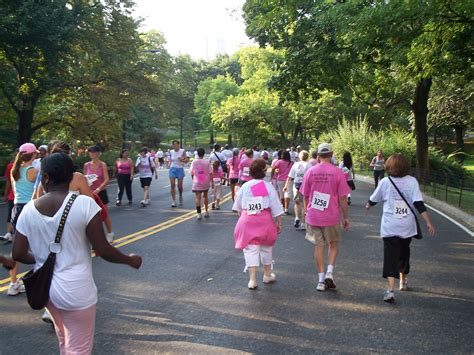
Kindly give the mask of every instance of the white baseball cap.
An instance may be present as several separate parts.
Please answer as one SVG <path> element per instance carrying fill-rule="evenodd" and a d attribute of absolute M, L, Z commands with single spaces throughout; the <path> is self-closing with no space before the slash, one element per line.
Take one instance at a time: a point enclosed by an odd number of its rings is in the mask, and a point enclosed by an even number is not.
<path fill-rule="evenodd" d="M 323 143 L 318 146 L 318 154 L 320 154 L 331 153 L 332 151 L 330 144 L 326 143 Z"/>

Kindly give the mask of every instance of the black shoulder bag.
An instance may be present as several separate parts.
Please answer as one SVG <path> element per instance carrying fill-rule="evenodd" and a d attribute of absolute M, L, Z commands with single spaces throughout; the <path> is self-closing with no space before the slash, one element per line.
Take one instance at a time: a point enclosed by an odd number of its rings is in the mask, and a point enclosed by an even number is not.
<path fill-rule="evenodd" d="M 420 239 L 424 238 L 423 237 L 418 218 L 410 204 L 409 204 L 404 196 L 390 177 L 387 177 L 395 188 L 398 193 L 402 198 L 412 213 L 415 219 L 417 231 L 417 234 L 413 236 L 413 238 Z"/>
<path fill-rule="evenodd" d="M 219 161 L 221 166 L 224 173 L 227 173 L 228 172 L 228 168 L 227 167 L 226 162 L 221 160 L 216 152 L 214 152 L 215 157 L 216 156 Z"/>
<path fill-rule="evenodd" d="M 25 286 L 28 303 L 32 309 L 39 310 L 43 309 L 49 303 L 49 293 L 54 270 L 56 258 L 56 253 L 59 253 L 63 249 L 60 243 L 65 224 L 71 207 L 77 196 L 75 193 L 70 198 L 63 212 L 56 235 L 55 240 L 48 247 L 50 253 L 42 266 L 38 270 L 34 271 L 34 269 L 30 270 L 22 279 Z"/>

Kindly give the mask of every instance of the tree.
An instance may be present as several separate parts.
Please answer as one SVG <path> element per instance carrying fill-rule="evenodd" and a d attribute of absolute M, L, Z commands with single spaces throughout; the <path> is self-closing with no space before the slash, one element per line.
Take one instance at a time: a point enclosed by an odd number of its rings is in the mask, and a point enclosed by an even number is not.
<path fill-rule="evenodd" d="M 94 86 L 100 87 L 112 80 L 118 80 L 131 74 L 136 69 L 137 51 L 140 41 L 137 30 L 138 23 L 131 16 L 133 2 L 125 0 L 110 2 L 56 1 L 42 2 L 31 0 L 23 1 L 3 1 L 0 6 L 0 85 L 2 95 L 7 99 L 12 109 L 17 114 L 17 145 L 30 140 L 33 133 L 48 125 L 60 123 L 55 120 L 37 120 L 36 110 L 42 99 L 49 95 L 60 97 L 70 90 L 74 91 L 84 88 L 95 91 Z"/>
<path fill-rule="evenodd" d="M 418 177 L 427 177 L 429 171 L 427 126 L 428 100 L 432 82 L 447 72 L 465 73 L 469 71 L 469 63 L 472 53 L 472 17 L 474 6 L 470 1 L 433 0 L 420 2 L 412 1 L 312 1 L 296 0 L 291 2 L 247 0 L 244 6 L 244 16 L 247 26 L 247 33 L 258 41 L 261 46 L 270 45 L 285 52 L 285 59 L 279 64 L 279 74 L 275 79 L 275 86 L 291 99 L 298 100 L 301 91 L 308 95 L 316 95 L 320 90 L 329 89 L 340 93 L 350 89 L 353 97 L 371 107 L 392 110 L 395 106 L 410 109 L 414 116 L 417 145 L 416 156 Z"/>

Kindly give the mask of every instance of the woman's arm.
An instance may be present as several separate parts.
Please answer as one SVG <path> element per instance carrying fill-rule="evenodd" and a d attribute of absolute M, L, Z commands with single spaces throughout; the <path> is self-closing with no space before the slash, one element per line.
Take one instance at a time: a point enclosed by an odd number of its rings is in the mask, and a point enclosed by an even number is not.
<path fill-rule="evenodd" d="M 142 261 L 140 256 L 132 254 L 128 255 L 123 254 L 117 249 L 109 244 L 106 239 L 100 218 L 100 211 L 92 219 L 87 226 L 86 231 L 87 236 L 94 249 L 100 257 L 107 261 L 112 263 L 116 263 L 125 264 L 137 269 L 141 267 Z"/>
<path fill-rule="evenodd" d="M 135 172 L 135 165 L 133 163 L 132 159 L 129 158 L 129 160 L 131 168 L 131 175 L 130 179 L 133 181 L 134 176 Z"/>
<path fill-rule="evenodd" d="M 27 178 L 30 182 L 34 182 L 36 181 L 37 173 L 36 169 L 34 168 L 32 168 L 27 171 Z"/>
<path fill-rule="evenodd" d="M 294 179 L 288 176 L 288 177 L 285 184 L 283 188 L 283 190 L 285 193 L 288 189 L 291 183 Z"/>
<path fill-rule="evenodd" d="M 93 198 L 93 195 L 89 186 L 87 179 L 83 174 L 79 173 L 75 173 L 73 178 L 72 187 L 70 184 L 70 190 L 75 190 L 79 191 L 80 194 L 83 195 Z"/>
<path fill-rule="evenodd" d="M 276 217 L 277 231 L 277 232 L 279 235 L 282 231 L 282 216 L 280 215 Z"/>
<path fill-rule="evenodd" d="M 17 231 L 16 230 L 15 237 L 13 238 L 12 255 L 13 260 L 20 262 L 24 264 L 35 264 L 36 262 L 35 257 L 30 253 L 29 248 L 28 238 Z"/>

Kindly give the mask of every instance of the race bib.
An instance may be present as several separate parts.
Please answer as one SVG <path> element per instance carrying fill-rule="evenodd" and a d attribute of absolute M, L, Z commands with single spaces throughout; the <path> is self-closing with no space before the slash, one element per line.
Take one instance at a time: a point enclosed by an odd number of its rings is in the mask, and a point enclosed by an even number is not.
<path fill-rule="evenodd" d="M 263 197 L 259 196 L 257 197 L 247 198 L 246 201 L 246 206 L 247 214 L 250 215 L 260 214 L 263 209 Z"/>
<path fill-rule="evenodd" d="M 397 218 L 401 218 L 399 219 L 406 217 L 409 213 L 409 209 L 405 202 L 402 200 L 395 200 L 394 203 L 394 208 L 393 213 L 396 219 Z"/>
<path fill-rule="evenodd" d="M 220 186 L 221 184 L 221 178 L 213 178 L 214 185 L 216 186 Z"/>
<path fill-rule="evenodd" d="M 329 194 L 321 193 L 317 191 L 316 190 L 313 194 L 312 202 L 311 204 L 311 208 L 321 211 L 323 211 L 329 207 L 330 200 L 330 196 Z"/>
<path fill-rule="evenodd" d="M 248 167 L 244 167 L 243 170 L 243 175 L 246 176 L 250 176 L 250 168 Z"/>

